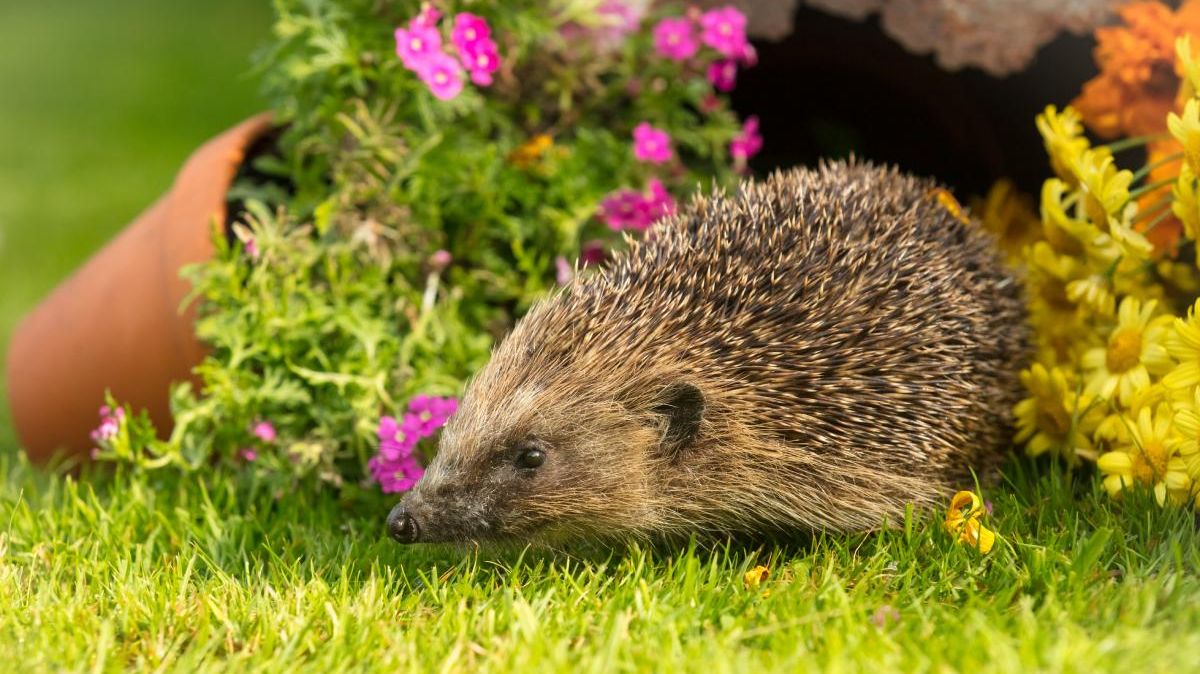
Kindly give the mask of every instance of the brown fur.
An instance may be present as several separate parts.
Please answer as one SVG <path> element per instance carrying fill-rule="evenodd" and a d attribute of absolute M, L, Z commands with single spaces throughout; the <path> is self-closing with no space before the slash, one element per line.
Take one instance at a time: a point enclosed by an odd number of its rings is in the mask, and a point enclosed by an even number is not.
<path fill-rule="evenodd" d="M 599 274 L 581 279 L 532 308 L 470 385 L 424 479 L 402 504 L 421 526 L 421 540 L 465 540 L 783 532 L 869 529 L 902 518 L 906 504 L 930 507 L 955 489 L 972 486 L 971 468 L 985 472 L 998 463 L 1010 439 L 1008 426 L 1028 343 L 1018 283 L 1003 267 L 987 234 L 957 219 L 930 195 L 936 184 L 862 163 L 835 163 L 743 184 L 737 195 L 699 198 Z M 703 395 L 699 427 L 690 435 L 687 414 L 674 415 L 680 383 Z M 534 471 L 514 468 L 515 455 L 530 442 L 545 450 L 546 463 Z"/>

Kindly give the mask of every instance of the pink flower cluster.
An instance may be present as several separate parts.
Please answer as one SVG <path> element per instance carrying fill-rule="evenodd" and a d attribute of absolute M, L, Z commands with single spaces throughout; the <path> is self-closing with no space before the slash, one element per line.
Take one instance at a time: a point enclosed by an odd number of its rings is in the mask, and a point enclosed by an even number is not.
<path fill-rule="evenodd" d="M 377 432 L 380 442 L 379 453 L 368 461 L 368 469 L 384 493 L 396 493 L 410 490 L 424 474 L 424 470 L 413 450 L 419 441 L 432 435 L 445 424 L 457 409 L 457 400 L 451 397 L 443 398 L 419 395 L 410 400 L 407 412 L 399 423 L 394 417 L 384 416 L 380 420 Z"/>
<path fill-rule="evenodd" d="M 669 161 L 674 155 L 671 145 L 671 139 L 668 133 L 664 130 L 654 127 L 647 122 L 642 122 L 633 130 L 634 150 L 635 157 L 640 161 L 659 164 Z"/>
<path fill-rule="evenodd" d="M 738 65 L 752 66 L 757 60 L 757 56 L 746 35 L 746 16 L 731 5 L 707 11 L 695 18 L 691 16 L 665 18 L 659 21 L 653 30 L 655 50 L 660 56 L 677 61 L 687 61 L 698 53 L 702 44 L 716 51 L 722 57 L 708 66 L 707 77 L 717 90 L 725 92 L 732 91 L 736 84 Z"/>
<path fill-rule="evenodd" d="M 100 423 L 97 428 L 92 431 L 90 435 L 93 442 L 100 443 L 110 440 L 116 436 L 125 418 L 125 411 L 122 407 L 112 408 L 108 405 L 104 405 L 99 408 Z"/>
<path fill-rule="evenodd" d="M 261 421 L 252 426 L 251 431 L 252 435 L 262 442 L 267 444 L 274 443 L 277 438 L 277 431 L 271 422 Z M 251 462 L 257 461 L 258 453 L 256 449 L 252 447 L 248 447 L 240 450 L 239 454 L 244 461 Z"/>
<path fill-rule="evenodd" d="M 464 69 L 474 83 L 480 86 L 490 86 L 500 63 L 497 45 L 491 37 L 491 30 L 486 20 L 474 14 L 463 12 L 455 15 L 451 35 L 451 54 L 443 48 L 442 35 L 438 26 L 441 16 L 440 12 L 427 5 L 406 26 L 395 30 L 396 52 L 406 68 L 415 73 L 429 88 L 432 94 L 441 100 L 453 100 L 464 88 Z"/>
<path fill-rule="evenodd" d="M 729 150 L 731 155 L 740 166 L 744 166 L 746 161 L 760 151 L 764 142 L 758 130 L 759 122 L 757 116 L 750 116 L 745 120 L 741 132 L 731 140 Z"/>
<path fill-rule="evenodd" d="M 676 208 L 676 201 L 667 191 L 660 180 L 656 178 L 650 180 L 645 193 L 630 189 L 624 189 L 611 193 L 602 200 L 598 214 L 610 228 L 617 231 L 625 230 L 644 231 L 661 218 L 674 213 Z"/>

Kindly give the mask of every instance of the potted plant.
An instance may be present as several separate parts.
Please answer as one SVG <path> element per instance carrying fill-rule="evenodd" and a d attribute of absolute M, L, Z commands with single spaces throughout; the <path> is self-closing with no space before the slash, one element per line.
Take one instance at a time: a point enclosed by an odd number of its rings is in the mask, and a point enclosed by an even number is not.
<path fill-rule="evenodd" d="M 161 254 L 117 258 L 106 249 L 32 314 L 15 339 L 9 357 L 14 419 L 33 455 L 42 457 L 59 448 L 138 466 L 189 470 L 227 465 L 290 489 L 299 479 L 348 486 L 364 478 L 390 491 L 406 489 L 420 472 L 422 439 L 436 433 L 464 379 L 486 360 L 492 344 L 532 302 L 640 235 L 694 190 L 732 185 L 761 144 L 755 119 L 738 120 L 725 97 L 755 58 L 741 13 L 730 7 L 699 9 L 631 2 L 379 3 L 372 0 L 283 0 L 260 66 L 279 132 L 265 135 L 266 119 L 252 120 L 215 152 L 227 158 L 262 137 L 234 178 L 234 161 L 206 185 L 204 223 L 165 213 L 166 229 L 187 228 L 200 242 L 187 250 L 166 244 Z M 84 287 L 108 288 L 115 308 L 87 302 Z M 148 235 L 134 225 L 110 246 L 118 252 Z M 151 300 L 136 299 L 136 285 L 159 291 Z M 193 313 L 176 313 L 185 294 Z M 188 284 L 173 280 L 182 265 Z"/>

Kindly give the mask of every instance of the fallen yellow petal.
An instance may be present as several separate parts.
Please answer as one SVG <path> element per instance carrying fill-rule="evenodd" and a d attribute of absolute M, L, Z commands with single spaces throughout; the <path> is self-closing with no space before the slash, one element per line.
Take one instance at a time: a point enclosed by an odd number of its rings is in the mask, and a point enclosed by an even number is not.
<path fill-rule="evenodd" d="M 944 188 L 936 188 L 931 191 L 930 195 L 953 217 L 957 220 L 965 224 L 970 224 L 970 220 L 965 214 L 961 205 L 953 195 L 953 194 Z"/>
<path fill-rule="evenodd" d="M 977 549 L 983 554 L 987 554 L 993 547 L 996 539 L 996 534 L 982 525 L 980 521 L 985 512 L 979 497 L 971 491 L 960 491 L 952 498 L 945 517 L 944 526 L 959 541 Z"/>
<path fill-rule="evenodd" d="M 755 589 L 759 587 L 761 583 L 769 577 L 770 572 L 767 566 L 758 565 L 746 572 L 743 577 L 744 583 L 748 589 Z"/>

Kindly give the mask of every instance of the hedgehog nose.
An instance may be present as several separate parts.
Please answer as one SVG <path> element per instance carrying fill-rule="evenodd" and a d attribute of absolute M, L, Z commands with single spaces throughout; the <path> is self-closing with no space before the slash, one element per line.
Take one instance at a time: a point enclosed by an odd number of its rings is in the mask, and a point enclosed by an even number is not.
<path fill-rule="evenodd" d="M 419 533 L 417 522 L 409 513 L 403 504 L 397 504 L 390 513 L 387 520 L 387 528 L 390 535 L 393 539 L 401 543 L 408 544 L 416 541 Z"/>

